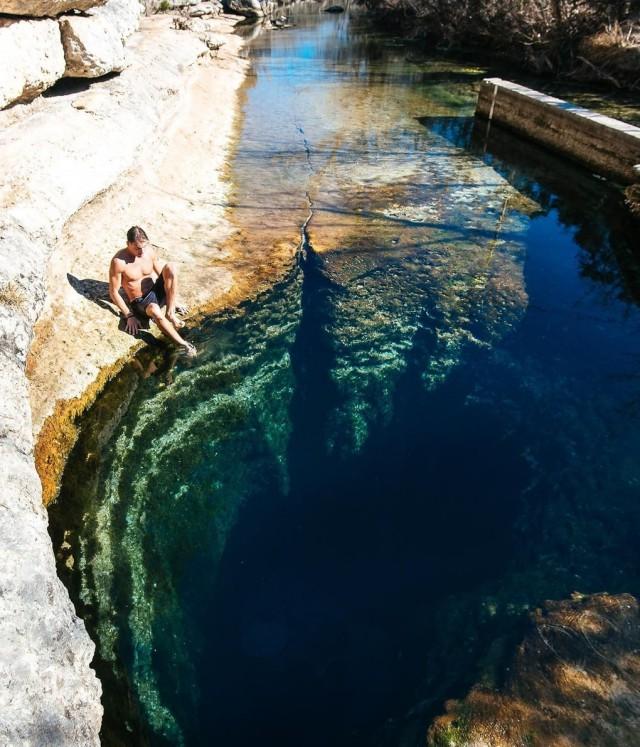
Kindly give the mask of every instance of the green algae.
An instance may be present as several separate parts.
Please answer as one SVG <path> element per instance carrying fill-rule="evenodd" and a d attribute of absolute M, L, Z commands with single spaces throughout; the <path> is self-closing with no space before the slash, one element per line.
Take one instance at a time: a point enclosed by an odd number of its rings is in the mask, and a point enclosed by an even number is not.
<path fill-rule="evenodd" d="M 115 386 L 108 388 L 85 425 L 87 432 L 71 458 L 60 500 L 64 505 L 68 496 L 81 505 L 83 529 L 63 530 L 62 538 L 79 560 L 74 572 L 84 616 L 95 639 L 101 661 L 110 665 L 117 679 L 123 659 L 130 657 L 131 685 L 150 729 L 177 745 L 185 742 L 177 718 L 164 700 L 156 664 L 160 656 L 181 682 L 193 682 L 193 669 L 199 644 L 182 613 L 182 602 L 175 582 L 187 571 L 194 554 L 204 556 L 213 578 L 229 531 L 241 505 L 265 479 L 274 479 L 281 490 L 287 490 L 288 403 L 293 390 L 289 353 L 299 314 L 299 279 L 296 274 L 251 311 L 227 322 L 237 343 L 232 351 L 224 353 L 224 334 L 208 348 L 202 349 L 197 369 L 174 368 L 148 379 L 138 379 L 139 373 L 132 365 Z M 188 686 L 182 696 L 193 705 L 199 696 Z M 259 433 L 259 447 L 246 441 L 247 430 Z"/>

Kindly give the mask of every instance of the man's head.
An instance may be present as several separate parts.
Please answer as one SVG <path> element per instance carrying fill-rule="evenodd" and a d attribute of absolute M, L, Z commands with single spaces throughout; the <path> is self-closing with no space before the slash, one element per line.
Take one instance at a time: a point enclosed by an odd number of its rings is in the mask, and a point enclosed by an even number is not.
<path fill-rule="evenodd" d="M 132 255 L 141 257 L 144 245 L 148 242 L 148 237 L 144 229 L 138 226 L 132 226 L 127 233 L 127 248 Z"/>

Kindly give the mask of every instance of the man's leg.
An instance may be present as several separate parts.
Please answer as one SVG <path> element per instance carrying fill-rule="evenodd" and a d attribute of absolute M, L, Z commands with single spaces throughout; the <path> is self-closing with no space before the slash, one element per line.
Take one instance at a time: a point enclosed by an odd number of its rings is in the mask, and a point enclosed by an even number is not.
<path fill-rule="evenodd" d="M 163 333 L 186 351 L 190 355 L 195 355 L 195 347 L 191 344 L 182 338 L 173 325 L 164 315 L 158 304 L 152 303 L 145 308 L 146 313 L 157 325 Z"/>
<path fill-rule="evenodd" d="M 175 311 L 177 296 L 177 272 L 173 264 L 167 262 L 162 270 L 162 275 L 164 283 L 164 287 L 166 296 L 166 317 L 177 330 L 184 326 L 184 322 L 178 319 Z"/>

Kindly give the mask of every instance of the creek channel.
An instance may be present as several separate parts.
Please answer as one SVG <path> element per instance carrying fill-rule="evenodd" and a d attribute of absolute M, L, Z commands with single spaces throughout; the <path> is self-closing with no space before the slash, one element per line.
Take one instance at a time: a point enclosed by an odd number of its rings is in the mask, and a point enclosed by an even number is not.
<path fill-rule="evenodd" d="M 407 43 L 368 27 L 364 18 L 325 14 L 314 4 L 291 11 L 296 27 L 259 34 L 247 47 L 253 66 L 232 166 L 234 240 L 247 246 L 248 265 L 269 264 L 303 236 L 297 258 L 273 286 L 239 308 L 207 319 L 190 335 L 201 351 L 194 363 L 153 351 L 124 369 L 88 413 L 49 517 L 60 573 L 98 648 L 94 663 L 104 686 L 104 745 L 342 746 L 423 745 L 428 722 L 448 697 L 462 696 L 474 681 L 498 682 L 502 657 L 518 639 L 529 611 L 545 599 L 603 590 L 639 593 L 640 467 L 640 259 L 618 189 L 504 133 L 474 127 L 473 110 L 482 70 L 444 58 L 416 59 Z"/>

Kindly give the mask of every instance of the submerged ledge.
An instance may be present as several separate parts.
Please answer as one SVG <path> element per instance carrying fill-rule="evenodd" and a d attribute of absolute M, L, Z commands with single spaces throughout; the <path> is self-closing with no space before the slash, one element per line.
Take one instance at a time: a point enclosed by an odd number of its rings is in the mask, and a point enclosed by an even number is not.
<path fill-rule="evenodd" d="M 610 595 L 606 593 L 587 595 L 575 593 L 570 600 L 548 601 L 531 615 L 528 629 L 523 639 L 500 673 L 501 682 L 497 683 L 485 675 L 464 699 L 446 702 L 446 715 L 439 716 L 430 727 L 427 742 L 430 747 L 449 745 L 490 745 L 494 747 L 568 745 L 631 745 L 637 741 L 637 726 L 640 715 L 640 657 L 638 653 L 640 644 L 639 603 L 631 594 Z M 487 670 L 491 668 L 491 661 L 486 661 Z"/>
<path fill-rule="evenodd" d="M 110 258 L 124 243 L 124 234 L 132 223 L 147 227 L 154 242 L 168 248 L 165 258 L 193 268 L 191 280 L 185 275 L 182 297 L 190 306 L 230 303 L 245 288 L 235 281 L 220 244 L 230 233 L 224 214 L 226 201 L 225 158 L 231 146 L 238 96 L 248 63 L 238 55 L 242 40 L 231 33 L 238 18 L 215 18 L 215 32 L 225 36 L 222 48 L 215 56 L 194 33 L 172 29 L 172 16 L 147 17 L 127 44 L 131 64 L 120 76 L 92 83 L 87 90 L 50 97 L 0 112 L 0 152 L 7 177 L 0 194 L 0 333 L 3 343 L 0 384 L 0 474 L 6 487 L 0 507 L 0 537 L 4 550 L 0 582 L 0 665 L 5 676 L 0 693 L 0 741 L 9 744 L 98 744 L 102 713 L 100 684 L 90 666 L 95 648 L 57 575 L 43 501 L 52 500 L 67 455 L 77 435 L 74 422 L 141 344 L 122 332 L 103 300 L 107 297 L 106 277 Z M 34 450 L 43 485 L 35 470 Z"/>

